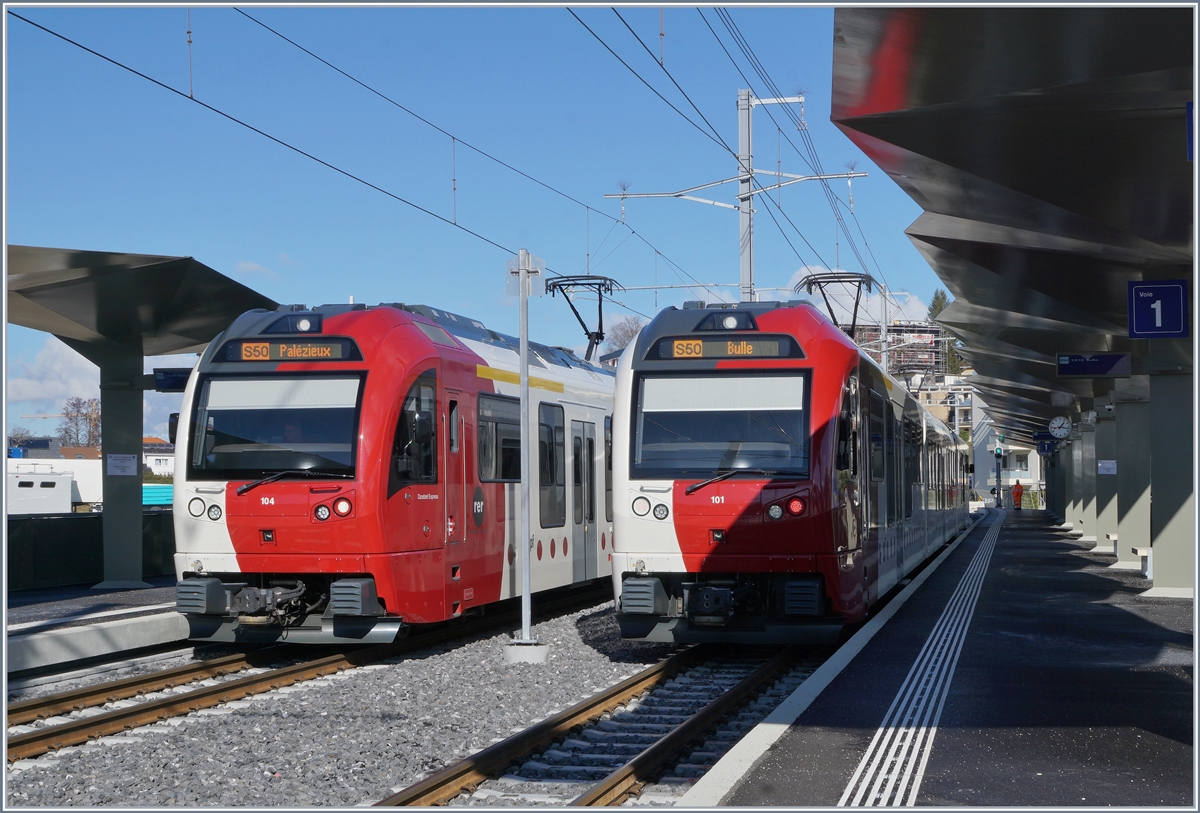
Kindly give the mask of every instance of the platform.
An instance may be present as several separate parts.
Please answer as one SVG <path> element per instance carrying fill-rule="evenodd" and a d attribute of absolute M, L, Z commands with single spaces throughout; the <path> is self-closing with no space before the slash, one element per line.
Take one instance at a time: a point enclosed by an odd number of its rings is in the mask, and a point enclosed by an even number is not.
<path fill-rule="evenodd" d="M 856 806 L 860 805 L 1021 806 L 1194 806 L 1192 600 L 1141 597 L 1151 583 L 1135 571 L 1109 569 L 1114 557 L 1089 553 L 1091 545 L 1069 539 L 1042 511 L 1006 512 L 991 510 L 883 623 L 862 628 L 869 638 L 855 657 L 832 661 L 734 749 L 680 800 L 682 806 Z"/>
<path fill-rule="evenodd" d="M 149 577 L 150 589 L 94 590 L 85 585 L 10 592 L 7 597 L 6 670 L 10 675 L 67 662 L 137 651 L 187 639 L 188 631 L 186 620 L 175 612 L 175 577 Z"/>

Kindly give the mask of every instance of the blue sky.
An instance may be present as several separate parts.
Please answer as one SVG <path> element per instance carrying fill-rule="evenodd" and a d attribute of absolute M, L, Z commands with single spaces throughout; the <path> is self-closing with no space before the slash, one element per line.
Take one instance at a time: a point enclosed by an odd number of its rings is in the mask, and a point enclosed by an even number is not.
<path fill-rule="evenodd" d="M 738 281 L 737 213 L 678 199 L 630 199 L 620 225 L 621 201 L 603 198 L 626 180 L 630 193 L 673 191 L 735 175 L 735 158 L 660 100 L 563 7 L 511 8 L 245 8 L 246 13 L 449 133 L 593 208 L 593 212 L 481 156 L 341 75 L 230 7 L 192 6 L 189 78 L 188 8 L 16 8 L 17 13 L 187 94 L 242 121 L 508 249 L 527 248 L 560 274 L 603 273 L 628 286 Z M 259 135 L 182 97 L 6 14 L 5 225 L 8 244 L 189 256 L 283 303 L 403 301 L 428 304 L 476 317 L 498 331 L 517 332 L 517 302 L 504 294 L 505 251 Z M 730 16 L 781 93 L 806 95 L 804 116 L 824 170 L 840 173 L 851 160 L 870 175 L 853 181 L 856 220 L 842 213 L 872 274 L 885 279 L 909 318 L 920 318 L 939 281 L 902 232 L 921 210 L 829 122 L 833 11 L 829 8 L 733 8 Z M 712 9 L 670 7 L 663 13 L 663 64 L 728 145 L 737 148 L 736 91 L 747 85 L 704 22 L 714 27 L 759 96 L 771 96 Z M 816 181 L 783 188 L 781 206 L 803 236 L 786 223 L 782 233 L 761 205 L 755 218 L 756 286 L 789 286 L 812 267 L 863 270 L 844 243 L 835 248 L 835 216 Z M 48 335 L 8 325 L 6 348 L 7 424 L 52 433 L 58 421 L 22 419 L 23 414 L 55 414 L 66 396 L 98 394 L 96 369 Z M 703 128 L 704 122 L 625 23 L 658 55 L 661 11 L 655 6 L 617 9 L 588 7 L 574 12 L 648 83 Z M 754 165 L 808 175 L 800 135 L 776 106 L 754 113 Z M 582 349 L 583 334 L 563 300 L 546 298 L 531 305 L 533 339 Z M 626 291 L 605 313 L 606 322 L 657 310 L 654 291 Z M 179 396 L 149 394 L 146 431 L 161 434 Z M 658 309 L 692 298 L 736 300 L 736 288 L 710 291 L 664 289 L 657 294 Z M 697 194 L 733 203 L 736 183 Z M 169 366 L 189 359 L 151 359 L 146 366 Z M 831 187 L 846 202 L 846 181 Z"/>

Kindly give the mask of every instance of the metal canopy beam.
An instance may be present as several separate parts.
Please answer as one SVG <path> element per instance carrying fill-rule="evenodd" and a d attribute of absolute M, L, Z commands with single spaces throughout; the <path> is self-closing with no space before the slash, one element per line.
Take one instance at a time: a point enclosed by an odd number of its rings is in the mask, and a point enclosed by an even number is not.
<path fill-rule="evenodd" d="M 104 580 L 97 588 L 148 587 L 142 580 L 142 500 L 141 489 L 143 357 L 200 350 L 241 313 L 256 308 L 274 309 L 276 302 L 190 258 L 21 246 L 7 247 L 8 322 L 55 335 L 100 368 L 101 413 L 104 455 L 103 498 Z M 133 476 L 119 474 L 113 455 L 133 456 Z"/>
<path fill-rule="evenodd" d="M 1192 371 L 1190 341 L 1128 339 L 1126 289 L 1129 280 L 1192 278 L 1192 166 L 1189 162 L 1186 105 L 1195 97 L 1191 8 L 843 8 L 836 9 L 832 120 L 926 210 L 905 232 L 956 298 L 937 320 L 966 344 L 963 354 L 983 376 L 1040 392 L 1031 402 L 1009 401 L 990 389 L 985 409 L 999 425 L 1015 428 L 1021 409 L 1040 422 L 1046 413 L 1032 404 L 1052 392 L 1051 410 L 1074 417 L 1117 386 L 1120 379 L 1056 379 L 1055 355 L 1065 352 L 1129 352 L 1134 374 Z"/>

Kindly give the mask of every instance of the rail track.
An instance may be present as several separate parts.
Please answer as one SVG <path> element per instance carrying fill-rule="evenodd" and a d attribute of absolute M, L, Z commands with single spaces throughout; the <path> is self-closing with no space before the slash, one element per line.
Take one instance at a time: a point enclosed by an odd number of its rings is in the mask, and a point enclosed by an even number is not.
<path fill-rule="evenodd" d="M 686 650 L 517 734 L 377 802 L 375 806 L 445 805 L 493 805 L 500 801 L 510 805 L 612 806 L 640 793 L 659 774 L 684 758 L 705 763 L 676 767 L 677 775 L 700 775 L 751 726 L 809 675 L 824 656 L 795 646 L 768 654 L 720 655 L 716 647 L 705 645 Z M 765 692 L 775 695 L 753 721 L 732 724 L 738 732 L 718 731 L 711 744 L 691 747 L 718 723 Z"/>
<path fill-rule="evenodd" d="M 427 631 L 420 631 L 401 641 L 332 654 L 281 667 L 265 668 L 270 661 L 278 662 L 281 656 L 267 652 L 239 653 L 69 691 L 13 702 L 7 706 L 8 726 L 19 726 L 40 720 L 50 724 L 7 736 L 7 760 L 12 762 L 173 717 L 374 662 L 406 652 L 488 631 L 512 622 L 520 613 L 518 604 L 515 608 L 505 607 L 501 612 L 462 620 Z M 534 614 L 543 617 L 602 602 L 611 597 L 611 588 L 605 585 L 579 590 L 534 605 Z M 132 698 L 222 678 L 221 682 L 138 702 Z M 265 670 L 241 677 L 229 677 L 245 670 Z M 109 702 L 120 706 L 107 711 L 98 709 Z M 69 719 L 61 716 L 78 712 L 79 716 Z"/>

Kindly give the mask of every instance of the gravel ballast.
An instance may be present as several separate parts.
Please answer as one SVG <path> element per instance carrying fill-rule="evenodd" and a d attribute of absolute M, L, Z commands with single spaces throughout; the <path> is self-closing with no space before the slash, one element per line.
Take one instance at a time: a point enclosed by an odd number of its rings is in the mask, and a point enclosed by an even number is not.
<path fill-rule="evenodd" d="M 671 654 L 671 646 L 621 641 L 611 602 L 534 625 L 532 636 L 551 646 L 548 664 L 505 664 L 503 651 L 513 636 L 508 632 L 409 653 L 386 662 L 303 683 L 16 763 L 6 768 L 5 804 L 9 807 L 96 805 L 131 806 L 350 806 L 373 802 L 635 673 Z"/>

